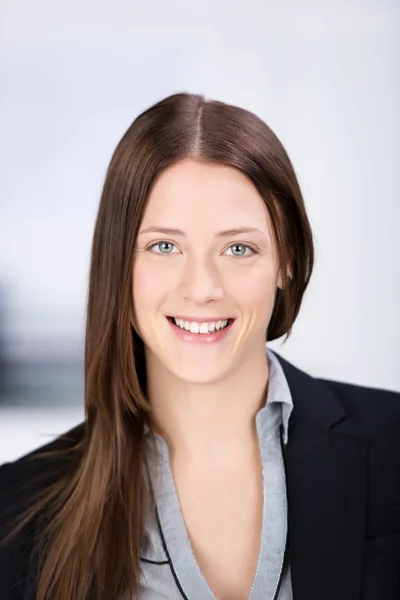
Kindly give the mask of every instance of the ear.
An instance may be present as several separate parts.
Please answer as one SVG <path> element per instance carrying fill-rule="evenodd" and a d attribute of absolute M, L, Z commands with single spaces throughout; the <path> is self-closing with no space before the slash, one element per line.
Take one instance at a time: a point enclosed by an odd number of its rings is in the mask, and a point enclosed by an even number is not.
<path fill-rule="evenodd" d="M 287 272 L 283 277 L 281 272 L 279 272 L 277 282 L 277 287 L 282 290 L 283 289 L 289 285 L 292 278 L 292 271 L 290 266 L 287 270 Z"/>

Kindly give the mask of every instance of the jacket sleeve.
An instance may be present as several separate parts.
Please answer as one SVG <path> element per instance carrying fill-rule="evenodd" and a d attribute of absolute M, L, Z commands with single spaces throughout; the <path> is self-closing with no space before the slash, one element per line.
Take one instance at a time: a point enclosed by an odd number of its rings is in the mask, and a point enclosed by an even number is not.
<path fill-rule="evenodd" d="M 0 466 L 0 600 L 27 600 L 34 597 L 29 593 L 28 579 L 30 556 L 33 544 L 32 535 L 33 524 L 29 523 L 21 530 L 17 536 L 4 544 L 5 535 L 14 524 L 20 509 L 24 502 L 21 498 L 17 498 L 14 489 L 13 465 L 11 463 Z"/>

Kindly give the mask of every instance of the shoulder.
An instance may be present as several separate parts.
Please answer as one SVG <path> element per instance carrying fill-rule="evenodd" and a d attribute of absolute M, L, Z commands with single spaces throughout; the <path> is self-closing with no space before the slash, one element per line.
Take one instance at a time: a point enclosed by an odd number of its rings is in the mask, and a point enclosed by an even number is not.
<path fill-rule="evenodd" d="M 398 507 L 400 500 L 400 392 L 351 384 L 345 382 L 322 380 L 324 385 L 331 389 L 344 408 L 347 414 L 346 420 L 341 424 L 341 432 L 355 431 L 366 443 L 368 466 L 368 503 L 369 511 L 377 511 L 377 517 L 380 529 L 382 519 L 388 519 L 392 529 L 392 507 Z"/>
<path fill-rule="evenodd" d="M 21 516 L 32 507 L 35 500 L 43 490 L 60 478 L 74 461 L 74 452 L 70 453 L 84 438 L 84 425 L 80 424 L 49 443 L 12 462 L 5 463 L 0 466 L 0 598 L 6 600 L 17 600 L 25 598 L 24 590 L 28 589 L 29 561 L 34 544 L 34 539 L 39 529 L 40 515 L 36 515 L 25 523 L 18 533 L 10 539 L 8 537 L 14 527 L 21 523 Z"/>
<path fill-rule="evenodd" d="M 399 458 L 399 468 L 400 466 L 400 392 L 376 387 L 360 385 L 341 380 L 328 379 L 309 374 L 289 362 L 278 354 L 276 354 L 284 372 L 293 400 L 293 417 L 300 420 L 325 423 L 329 418 L 336 431 L 355 435 L 365 440 L 374 455 L 386 456 L 396 454 Z"/>
<path fill-rule="evenodd" d="M 337 397 L 345 409 L 349 417 L 365 422 L 365 424 L 372 423 L 376 426 L 380 423 L 395 424 L 400 425 L 400 392 L 392 390 L 371 387 L 354 384 L 342 381 L 330 380 L 318 378 L 317 380 L 329 388 L 332 393 Z"/>
<path fill-rule="evenodd" d="M 346 419 L 337 425 L 342 433 L 354 433 L 365 441 L 368 463 L 368 471 L 369 503 L 371 508 L 379 508 L 399 503 L 400 497 L 400 393 L 390 390 L 362 386 L 339 381 L 321 380 L 322 384 L 331 390 L 342 405 L 346 413 Z"/>
<path fill-rule="evenodd" d="M 37 491 L 55 481 L 72 460 L 72 454 L 67 453 L 82 441 L 84 436 L 84 422 L 61 435 L 54 440 L 13 461 L 0 465 L 0 507 L 13 496 L 17 496 L 24 490 L 28 495 L 24 497 L 20 495 L 18 504 L 22 504 L 29 499 L 30 493 Z"/>

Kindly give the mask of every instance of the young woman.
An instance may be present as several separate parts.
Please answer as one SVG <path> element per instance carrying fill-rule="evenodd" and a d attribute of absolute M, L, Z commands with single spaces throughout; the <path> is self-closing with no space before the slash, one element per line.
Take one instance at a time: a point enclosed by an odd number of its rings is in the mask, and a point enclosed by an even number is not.
<path fill-rule="evenodd" d="M 85 361 L 85 421 L 45 447 L 0 468 L 2 546 L 0 556 L 0 600 L 114 600 L 142 599 L 239 600 L 400 600 L 400 394 L 311 377 L 266 347 L 266 342 L 290 333 L 312 273 L 314 255 L 312 235 L 296 176 L 282 144 L 266 124 L 247 110 L 184 93 L 170 96 L 138 116 L 115 149 L 106 177 L 94 234 L 88 300 Z"/>

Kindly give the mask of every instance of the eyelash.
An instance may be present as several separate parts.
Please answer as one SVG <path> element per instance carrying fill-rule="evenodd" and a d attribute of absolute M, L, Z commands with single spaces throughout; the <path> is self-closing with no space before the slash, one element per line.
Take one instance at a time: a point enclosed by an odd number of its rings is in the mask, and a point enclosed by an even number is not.
<path fill-rule="evenodd" d="M 231 248 L 234 246 L 242 246 L 251 250 L 251 254 L 247 256 L 238 256 L 232 255 L 233 258 L 240 259 L 249 258 L 254 255 L 259 254 L 259 253 L 254 247 L 247 244 L 239 243 L 237 243 L 232 245 L 228 247 Z M 161 241 L 153 243 L 144 250 L 149 251 L 151 251 L 154 247 L 159 245 L 162 243 L 167 243 L 172 245 L 176 247 L 176 245 L 166 240 L 161 240 Z M 167 256 L 172 254 L 174 253 L 167 253 L 157 252 L 154 254 Z"/>

